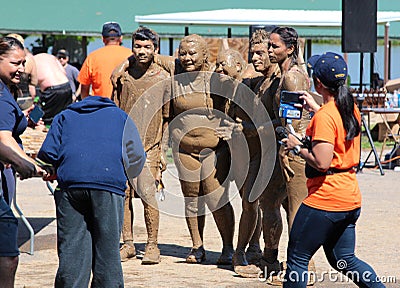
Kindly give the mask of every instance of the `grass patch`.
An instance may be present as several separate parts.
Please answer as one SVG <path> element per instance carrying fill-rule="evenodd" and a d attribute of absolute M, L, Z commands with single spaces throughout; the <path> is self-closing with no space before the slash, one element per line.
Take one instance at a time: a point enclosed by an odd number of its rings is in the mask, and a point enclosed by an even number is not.
<path fill-rule="evenodd" d="M 166 152 L 166 158 L 167 158 L 166 160 L 167 164 L 171 164 L 174 163 L 173 157 L 172 154 L 172 149 L 170 146 Z"/>
<path fill-rule="evenodd" d="M 361 138 L 361 148 L 364 149 L 370 149 L 371 147 L 371 146 L 368 139 L 367 135 L 365 135 L 363 134 Z M 374 145 L 377 150 L 380 150 L 382 148 L 383 142 L 375 141 L 373 141 Z"/>

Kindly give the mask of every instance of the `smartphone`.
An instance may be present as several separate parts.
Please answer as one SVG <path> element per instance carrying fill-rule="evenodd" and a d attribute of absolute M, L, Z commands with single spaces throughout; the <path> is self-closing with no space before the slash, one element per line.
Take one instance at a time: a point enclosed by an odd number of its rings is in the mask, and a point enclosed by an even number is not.
<path fill-rule="evenodd" d="M 303 93 L 290 91 L 283 90 L 282 92 L 281 90 L 281 99 L 280 99 L 282 103 L 291 104 L 303 104 L 303 99 L 302 101 L 299 97 L 304 94 Z"/>
<path fill-rule="evenodd" d="M 303 100 L 299 97 L 303 94 L 299 92 L 294 92 L 290 91 L 282 90 L 280 96 L 279 116 L 282 118 L 289 119 L 301 119 L 302 115 L 302 107 L 297 107 L 294 105 L 299 104 L 303 104 Z"/>
<path fill-rule="evenodd" d="M 44 115 L 44 111 L 37 105 L 35 105 L 33 110 L 29 113 L 29 117 L 32 122 L 36 124 L 43 116 Z"/>

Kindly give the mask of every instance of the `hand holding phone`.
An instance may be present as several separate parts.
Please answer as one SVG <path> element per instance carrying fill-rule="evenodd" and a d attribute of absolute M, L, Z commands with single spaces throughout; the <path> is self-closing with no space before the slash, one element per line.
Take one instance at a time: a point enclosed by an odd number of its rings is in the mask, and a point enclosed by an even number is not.
<path fill-rule="evenodd" d="M 44 111 L 37 105 L 35 105 L 33 110 L 30 111 L 29 115 L 29 119 L 36 125 L 42 117 L 44 115 Z"/>

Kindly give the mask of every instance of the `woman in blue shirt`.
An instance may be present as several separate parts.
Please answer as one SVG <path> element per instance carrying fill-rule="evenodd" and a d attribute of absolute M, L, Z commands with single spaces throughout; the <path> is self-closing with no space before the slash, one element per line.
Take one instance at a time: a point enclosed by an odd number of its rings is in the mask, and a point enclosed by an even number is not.
<path fill-rule="evenodd" d="M 10 37 L 0 38 L 0 138 L 0 142 L 11 149 L 21 157 L 29 161 L 34 162 L 22 151 L 22 143 L 19 136 L 23 133 L 28 124 L 26 116 L 21 110 L 10 92 L 9 87 L 19 83 L 21 75 L 24 71 L 25 57 L 24 47 L 17 39 Z M 18 222 L 11 210 L 10 205 L 12 197 L 9 192 L 14 188 L 8 187 L 7 183 L 15 186 L 15 173 L 9 165 L 0 163 L 1 179 L 3 189 L 7 195 L 0 194 L 0 232 L 0 266 L 0 274 L 4 287 L 13 287 L 16 268 L 17 270 L 19 252 L 17 244 L 17 228 Z M 43 171 L 36 165 L 36 172 Z M 2 232 L 7 230 L 7 234 Z"/>

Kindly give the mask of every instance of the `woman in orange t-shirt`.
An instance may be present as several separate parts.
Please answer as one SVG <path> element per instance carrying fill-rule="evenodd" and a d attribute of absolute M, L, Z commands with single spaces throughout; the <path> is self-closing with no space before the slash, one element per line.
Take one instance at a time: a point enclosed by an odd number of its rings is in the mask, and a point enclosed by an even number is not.
<path fill-rule="evenodd" d="M 310 140 L 308 145 L 301 142 L 296 136 L 289 134 L 288 138 L 281 140 L 286 144 L 286 148 L 301 156 L 306 162 L 306 169 L 308 196 L 303 202 L 296 214 L 289 238 L 287 262 L 287 268 L 283 287 L 306 287 L 307 281 L 307 269 L 309 260 L 322 245 L 331 267 L 352 279 L 358 287 L 385 287 L 378 279 L 376 274 L 372 267 L 355 256 L 355 224 L 360 214 L 361 196 L 354 168 L 358 165 L 360 149 L 360 113 L 351 94 L 346 86 L 347 66 L 343 58 L 337 54 L 329 52 L 320 55 L 315 55 L 309 59 L 308 64 L 313 71 L 313 78 L 316 91 L 322 95 L 324 103 L 321 108 L 317 105 L 310 94 L 306 92 L 301 97 L 305 102 L 304 108 L 316 112 L 307 129 L 306 134 Z"/>

